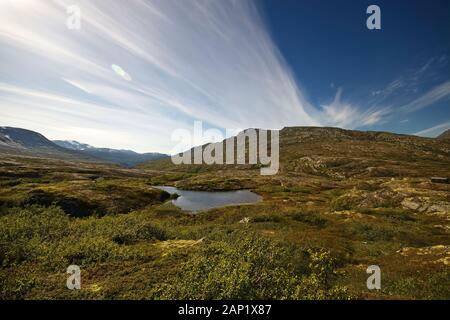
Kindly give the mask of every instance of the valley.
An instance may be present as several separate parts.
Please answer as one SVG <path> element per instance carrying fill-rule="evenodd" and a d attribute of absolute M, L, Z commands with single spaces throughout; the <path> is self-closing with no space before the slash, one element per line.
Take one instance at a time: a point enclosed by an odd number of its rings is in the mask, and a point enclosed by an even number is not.
<path fill-rule="evenodd" d="M 430 182 L 432 176 L 448 177 L 450 173 L 450 141 L 445 136 L 435 139 L 381 132 L 364 132 L 333 128 L 291 127 L 280 130 L 280 169 L 276 176 L 260 176 L 260 165 L 175 165 L 167 158 L 146 162 L 132 168 L 81 158 L 59 158 L 10 147 L 0 150 L 0 298 L 5 299 L 406 299 L 450 299 L 450 184 Z M 259 195 L 263 201 L 215 208 L 194 213 L 182 210 L 171 203 L 172 195 L 155 187 L 163 185 L 185 190 L 212 191 L 249 190 Z M 82 290 L 67 290 L 65 269 L 72 264 L 81 266 Z M 382 290 L 368 290 L 366 267 L 377 264 L 381 268 Z"/>

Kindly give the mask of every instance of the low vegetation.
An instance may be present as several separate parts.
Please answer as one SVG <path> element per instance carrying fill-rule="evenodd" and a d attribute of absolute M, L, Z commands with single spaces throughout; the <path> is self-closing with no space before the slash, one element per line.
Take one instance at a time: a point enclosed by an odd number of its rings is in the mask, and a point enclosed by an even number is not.
<path fill-rule="evenodd" d="M 279 175 L 261 176 L 257 167 L 172 166 L 169 160 L 158 160 L 135 169 L 123 169 L 115 166 L 6 155 L 0 156 L 0 299 L 450 299 L 450 185 L 430 183 L 429 175 L 448 175 L 450 148 L 420 139 L 406 138 L 398 142 L 388 135 L 354 136 L 351 148 L 344 148 L 340 143 L 348 145 L 347 137 L 337 133 L 321 144 L 298 129 L 282 139 L 282 161 Z M 250 189 L 263 197 L 263 201 L 250 205 L 228 206 L 194 214 L 182 211 L 170 203 L 170 195 L 152 186 L 169 185 L 196 190 L 221 190 Z M 67 267 L 73 264 L 79 265 L 82 273 L 82 290 L 66 289 Z M 381 266 L 382 290 L 368 290 L 366 268 L 371 265 Z M 299 135 L 312 144 L 295 145 Z M 342 149 L 339 157 L 329 150 Z M 411 155 L 404 152 L 416 148 L 417 152 Z M 365 149 L 376 149 L 378 153 L 370 153 Z"/>

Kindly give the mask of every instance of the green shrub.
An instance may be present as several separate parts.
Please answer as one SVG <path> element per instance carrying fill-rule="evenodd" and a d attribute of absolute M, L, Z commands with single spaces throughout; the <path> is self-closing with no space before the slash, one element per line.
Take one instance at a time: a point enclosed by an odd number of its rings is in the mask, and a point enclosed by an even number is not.
<path fill-rule="evenodd" d="M 366 240 L 371 241 L 387 241 L 391 240 L 396 236 L 403 235 L 399 231 L 389 225 L 371 225 L 363 223 L 353 223 L 350 227 L 351 232 L 356 235 L 361 237 Z"/>
<path fill-rule="evenodd" d="M 311 271 L 309 275 L 300 275 L 295 273 L 296 268 L 292 263 L 288 262 L 290 258 L 287 250 L 278 244 L 257 236 L 248 236 L 240 238 L 232 237 L 232 241 L 220 241 L 206 244 L 199 249 L 184 265 L 181 272 L 153 290 L 152 297 L 158 299 L 298 299 L 345 298 L 349 297 L 345 289 L 331 286 L 331 277 L 327 273 L 334 273 L 332 261 L 324 254 L 317 256 L 312 254 Z"/>
<path fill-rule="evenodd" d="M 289 215 L 293 220 L 301 222 L 312 226 L 323 227 L 327 224 L 327 220 L 321 217 L 317 214 L 306 213 L 296 212 L 298 213 L 293 213 Z"/>
<path fill-rule="evenodd" d="M 62 210 L 56 207 L 43 208 L 36 206 L 31 206 L 22 209 L 18 208 L 14 208 L 8 209 L 7 214 L 0 217 L 0 263 L 3 267 L 27 261 L 35 260 L 42 251 L 45 243 L 58 241 L 67 236 L 69 232 L 69 219 Z"/>
<path fill-rule="evenodd" d="M 361 202 L 365 197 L 365 196 L 364 192 L 360 191 L 352 190 L 351 192 L 347 193 L 336 198 L 332 200 L 331 205 L 332 209 L 336 211 L 349 210 L 356 208 Z"/>
<path fill-rule="evenodd" d="M 407 275 L 391 281 L 386 281 L 386 285 L 382 291 L 390 295 L 409 297 L 417 299 L 438 299 L 447 300 L 450 295 L 450 285 L 449 287 L 450 272 L 448 266 L 437 270 L 417 271 L 415 274 Z"/>
<path fill-rule="evenodd" d="M 282 219 L 280 216 L 272 214 L 267 214 L 265 215 L 259 215 L 253 218 L 252 219 L 253 222 L 258 223 L 267 222 L 271 222 L 278 223 L 282 221 Z"/>
<path fill-rule="evenodd" d="M 309 265 L 310 273 L 305 277 L 301 278 L 299 283 L 298 283 L 292 296 L 293 299 L 312 300 L 316 300 L 331 299 L 336 300 L 349 299 L 353 298 L 346 287 L 340 286 L 334 286 L 333 283 L 338 274 L 335 271 L 336 263 L 335 259 L 333 259 L 328 251 L 322 249 L 316 250 L 309 249 L 308 252 L 310 256 L 310 261 Z"/>
<path fill-rule="evenodd" d="M 36 285 L 36 280 L 33 278 L 29 278 L 21 276 L 13 277 L 4 273 L 0 273 L 0 300 L 13 300 L 24 299 L 25 295 Z"/>
<path fill-rule="evenodd" d="M 137 226 L 132 230 L 127 230 L 121 231 L 112 237 L 112 239 L 115 243 L 129 245 L 127 244 L 132 244 L 140 241 L 161 240 L 166 240 L 169 238 L 165 230 L 153 224 L 145 223 L 145 224 Z"/>
<path fill-rule="evenodd" d="M 123 254 L 117 244 L 107 239 L 101 238 L 93 239 L 95 238 L 81 238 L 74 242 L 62 243 L 60 248 L 58 248 L 59 257 L 54 257 L 53 260 L 59 259 L 61 262 L 61 267 L 73 264 L 81 266 L 92 263 L 99 263 L 107 261 L 109 259 L 113 259 Z M 56 261 L 54 261 L 54 265 L 57 266 Z"/>

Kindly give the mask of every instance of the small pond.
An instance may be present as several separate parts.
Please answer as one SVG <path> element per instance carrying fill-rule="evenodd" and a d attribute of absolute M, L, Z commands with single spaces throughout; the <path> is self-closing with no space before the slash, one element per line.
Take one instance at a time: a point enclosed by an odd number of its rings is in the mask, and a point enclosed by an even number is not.
<path fill-rule="evenodd" d="M 261 200 L 262 197 L 248 190 L 226 191 L 199 191 L 181 190 L 175 187 L 165 186 L 157 186 L 156 188 L 163 190 L 171 194 L 177 193 L 180 196 L 176 199 L 172 200 L 173 204 L 184 210 L 193 211 L 198 211 L 230 205 L 255 203 Z"/>

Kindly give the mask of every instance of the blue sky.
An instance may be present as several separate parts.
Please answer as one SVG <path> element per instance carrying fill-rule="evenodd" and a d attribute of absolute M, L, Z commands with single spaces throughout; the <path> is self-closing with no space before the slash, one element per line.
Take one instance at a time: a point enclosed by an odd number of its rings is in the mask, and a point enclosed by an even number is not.
<path fill-rule="evenodd" d="M 128 0 L 0 0 L 0 125 L 22 127 L 40 132 L 52 139 L 76 140 L 96 146 L 151 151 L 171 152 L 177 143 L 171 136 L 178 129 L 192 129 L 196 120 L 202 120 L 205 127 L 237 130 L 249 127 L 278 128 L 296 125 L 321 125 L 363 130 L 381 130 L 430 136 L 435 136 L 450 127 L 450 5 L 448 1 L 379 1 L 223 0 Z M 376 3 L 381 9 L 381 30 L 366 29 L 366 7 Z M 81 9 L 81 29 L 73 30 L 66 28 L 67 6 L 76 5 Z"/>
<path fill-rule="evenodd" d="M 372 125 L 361 126 L 360 129 L 384 130 L 402 133 L 416 133 L 437 126 L 436 130 L 430 130 L 421 134 L 432 137 L 450 127 L 450 109 L 449 90 L 450 70 L 450 1 L 327 1 L 265 0 L 262 7 L 274 41 L 292 69 L 311 102 L 316 105 L 330 104 L 340 88 L 342 101 L 360 109 L 371 109 L 381 110 L 388 108 L 380 120 Z M 370 4 L 377 4 L 381 10 L 382 29 L 370 31 L 364 26 L 368 15 L 364 12 Z"/>

